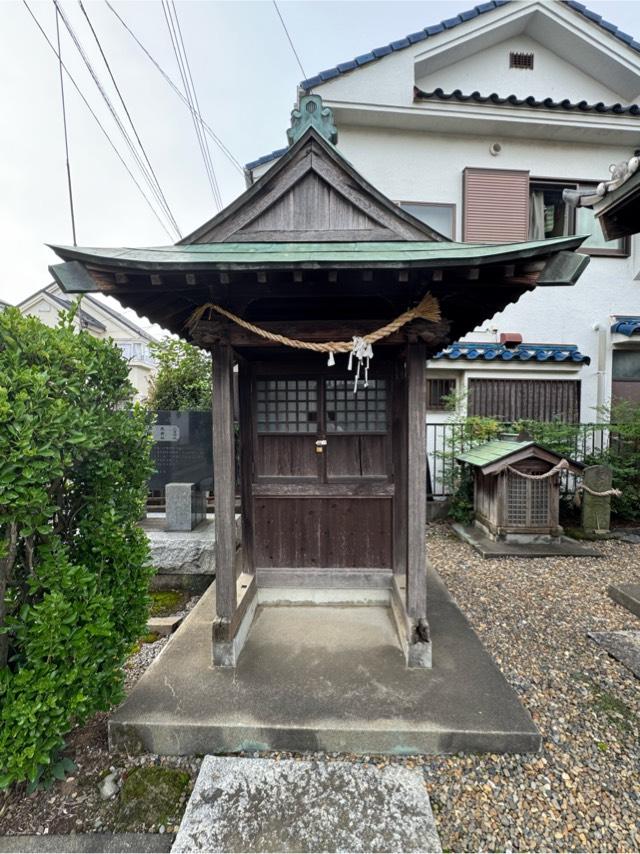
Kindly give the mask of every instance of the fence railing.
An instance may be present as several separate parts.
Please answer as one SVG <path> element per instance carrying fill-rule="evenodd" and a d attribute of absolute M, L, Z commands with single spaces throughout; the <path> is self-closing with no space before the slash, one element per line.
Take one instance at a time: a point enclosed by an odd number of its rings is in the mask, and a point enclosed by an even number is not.
<path fill-rule="evenodd" d="M 457 468 L 455 457 L 470 448 L 488 440 L 487 435 L 474 435 L 467 422 L 439 422 L 427 421 L 427 459 L 428 463 L 427 490 L 428 497 L 442 497 L 451 494 Z M 625 443 L 617 431 L 617 425 L 606 423 L 585 423 L 576 425 L 556 424 L 545 425 L 551 434 L 550 439 L 540 441 L 559 453 L 580 462 L 600 456 L 610 449 L 618 448 L 620 451 Z M 564 495 L 574 494 L 576 487 L 576 476 L 562 472 L 561 491 Z M 505 431 L 509 431 L 513 425 L 506 423 L 500 427 Z"/>

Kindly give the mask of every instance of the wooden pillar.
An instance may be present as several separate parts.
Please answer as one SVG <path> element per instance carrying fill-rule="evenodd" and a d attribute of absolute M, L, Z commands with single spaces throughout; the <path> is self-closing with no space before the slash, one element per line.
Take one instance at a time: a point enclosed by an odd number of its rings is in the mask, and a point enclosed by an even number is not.
<path fill-rule="evenodd" d="M 243 359 L 238 358 L 239 414 L 240 477 L 242 527 L 242 546 L 244 555 L 243 566 L 243 571 L 253 575 L 255 571 L 254 553 L 252 481 L 253 477 L 253 429 L 251 395 L 251 373 L 249 364 Z"/>
<path fill-rule="evenodd" d="M 407 473 L 407 575 L 406 602 L 407 612 L 413 623 L 426 618 L 427 595 L 426 590 L 426 560 L 425 539 L 426 505 L 426 349 L 423 343 L 410 343 L 407 349 L 406 371 L 407 375 Z"/>
<path fill-rule="evenodd" d="M 236 537 L 235 530 L 235 469 L 233 403 L 233 354 L 228 344 L 219 343 L 213 346 L 213 440 L 216 554 L 216 613 L 219 618 L 230 619 L 234 614 L 237 606 L 235 567 Z"/>

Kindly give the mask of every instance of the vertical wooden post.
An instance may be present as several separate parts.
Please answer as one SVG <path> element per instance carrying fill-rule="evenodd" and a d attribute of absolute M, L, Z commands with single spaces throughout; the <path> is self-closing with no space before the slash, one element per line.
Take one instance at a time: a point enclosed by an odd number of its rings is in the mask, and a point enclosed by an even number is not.
<path fill-rule="evenodd" d="M 407 613 L 413 622 L 426 618 L 427 595 L 426 588 L 426 561 L 425 540 L 426 506 L 426 349 L 423 343 L 409 343 L 407 350 L 406 370 L 407 374 L 407 505 Z"/>
<path fill-rule="evenodd" d="M 238 358 L 239 415 L 240 476 L 242 527 L 242 547 L 244 555 L 243 570 L 250 574 L 254 574 L 255 570 L 253 539 L 253 502 L 252 491 L 253 469 L 253 430 L 251 392 L 251 374 L 250 367 L 244 359 Z"/>
<path fill-rule="evenodd" d="M 231 619 L 235 611 L 237 602 L 235 568 L 236 537 L 235 532 L 235 465 L 233 409 L 233 357 L 231 348 L 227 344 L 219 343 L 213 346 L 213 442 L 216 552 L 216 611 L 219 618 Z"/>

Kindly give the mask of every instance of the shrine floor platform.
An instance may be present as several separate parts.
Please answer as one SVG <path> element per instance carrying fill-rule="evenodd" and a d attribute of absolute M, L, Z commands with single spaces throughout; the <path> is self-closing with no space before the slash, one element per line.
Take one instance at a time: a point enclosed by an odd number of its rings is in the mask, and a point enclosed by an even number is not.
<path fill-rule="evenodd" d="M 572 557 L 602 557 L 602 552 L 587 544 L 581 543 L 564 536 L 556 542 L 539 542 L 523 543 L 499 541 L 492 540 L 473 525 L 465 526 L 458 523 L 453 523 L 452 528 L 459 538 L 470 545 L 484 558 L 516 557 L 525 559 L 557 556 Z"/>
<path fill-rule="evenodd" d="M 236 670 L 213 667 L 211 660 L 214 583 L 108 723 L 113 748 L 172 755 L 278 750 L 343 752 L 361 754 L 430 754 L 464 752 L 537 752 L 542 740 L 530 717 L 434 571 L 429 572 L 429 618 L 433 643 L 433 668 L 407 670 L 389 607 L 382 605 L 259 605 Z"/>

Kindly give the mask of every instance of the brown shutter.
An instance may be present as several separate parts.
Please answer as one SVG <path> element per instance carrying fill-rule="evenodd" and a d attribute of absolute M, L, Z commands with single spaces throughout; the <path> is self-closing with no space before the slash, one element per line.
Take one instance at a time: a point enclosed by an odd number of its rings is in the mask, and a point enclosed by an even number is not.
<path fill-rule="evenodd" d="M 463 214 L 463 238 L 464 242 L 487 243 L 496 243 L 528 240 L 529 226 L 529 172 L 516 170 L 498 170 L 466 167 L 463 174 L 464 199 Z"/>

